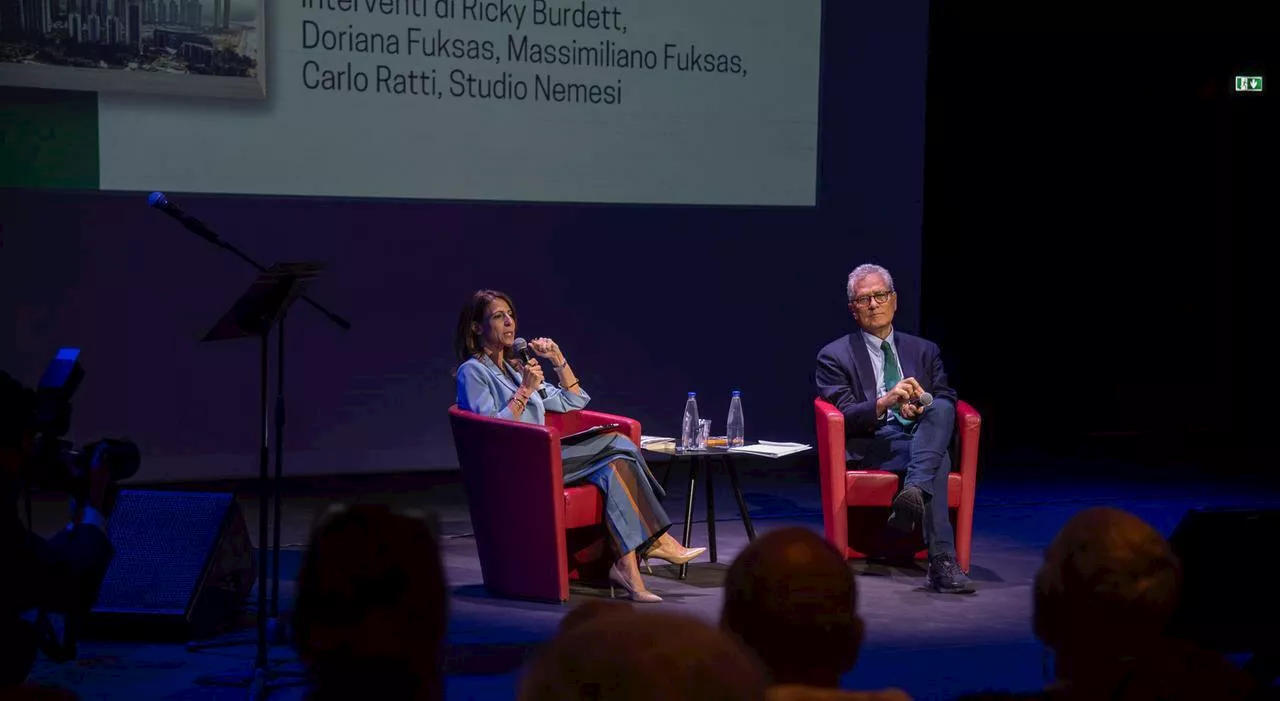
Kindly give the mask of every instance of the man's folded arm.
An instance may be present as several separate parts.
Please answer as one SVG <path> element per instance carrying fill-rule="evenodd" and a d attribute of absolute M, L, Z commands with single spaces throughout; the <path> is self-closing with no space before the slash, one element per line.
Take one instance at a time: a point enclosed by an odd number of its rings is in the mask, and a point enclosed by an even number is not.
<path fill-rule="evenodd" d="M 823 353 L 818 356 L 815 374 L 816 389 L 818 396 L 835 406 L 844 415 L 846 423 L 846 432 L 862 433 L 874 431 L 878 418 L 875 400 L 865 401 L 853 391 L 846 371 L 835 358 Z"/>

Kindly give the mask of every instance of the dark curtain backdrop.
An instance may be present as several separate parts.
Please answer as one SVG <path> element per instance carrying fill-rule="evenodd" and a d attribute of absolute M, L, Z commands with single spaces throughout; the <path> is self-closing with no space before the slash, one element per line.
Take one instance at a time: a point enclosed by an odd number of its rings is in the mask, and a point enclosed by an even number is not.
<path fill-rule="evenodd" d="M 1276 122 L 1261 96 L 1234 93 L 1233 76 L 1266 74 L 1278 40 L 1275 27 L 1243 3 L 1195 3 L 1179 6 L 972 4 L 940 1 L 932 7 L 922 314 L 927 333 L 946 340 L 955 379 L 987 418 L 986 456 L 1029 448 L 1086 452 L 1163 463 L 1193 462 L 1226 469 L 1267 469 L 1240 430 L 1257 415 L 1255 404 L 1232 387 L 1257 387 L 1262 378 L 1244 360 L 1255 352 L 1241 340 L 1242 329 L 1257 335 L 1261 276 L 1246 273 L 1268 265 L 1257 238 L 1246 232 L 1275 232 L 1275 216 L 1266 210 L 1262 167 Z M 1037 464 L 1020 460 L 1010 469 L 1035 472 Z"/>

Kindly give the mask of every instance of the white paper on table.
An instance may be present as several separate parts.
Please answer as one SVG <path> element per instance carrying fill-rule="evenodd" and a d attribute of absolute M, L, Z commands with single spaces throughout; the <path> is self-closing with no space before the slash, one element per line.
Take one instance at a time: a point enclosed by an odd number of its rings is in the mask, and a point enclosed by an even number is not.
<path fill-rule="evenodd" d="M 749 454 L 775 458 L 798 453 L 811 449 L 809 445 L 800 443 L 786 442 L 759 441 L 755 444 L 732 448 L 727 452 Z"/>

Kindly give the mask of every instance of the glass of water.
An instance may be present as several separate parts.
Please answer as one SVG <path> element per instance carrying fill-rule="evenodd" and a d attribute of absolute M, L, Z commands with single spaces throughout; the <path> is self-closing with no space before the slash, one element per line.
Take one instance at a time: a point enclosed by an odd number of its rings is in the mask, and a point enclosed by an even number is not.
<path fill-rule="evenodd" d="M 699 419 L 696 445 L 698 450 L 706 450 L 710 436 L 711 420 L 707 419 Z"/>

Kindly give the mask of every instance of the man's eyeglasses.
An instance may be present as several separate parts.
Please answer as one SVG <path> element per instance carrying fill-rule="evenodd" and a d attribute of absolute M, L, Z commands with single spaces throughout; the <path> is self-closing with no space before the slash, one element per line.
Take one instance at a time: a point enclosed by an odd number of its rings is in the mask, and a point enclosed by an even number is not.
<path fill-rule="evenodd" d="M 873 298 L 879 304 L 883 304 L 887 302 L 891 296 L 895 293 L 893 290 L 877 292 L 869 295 L 864 295 L 854 298 L 853 302 L 856 307 L 868 307 Z"/>

